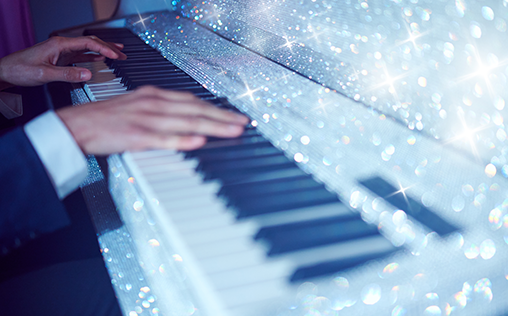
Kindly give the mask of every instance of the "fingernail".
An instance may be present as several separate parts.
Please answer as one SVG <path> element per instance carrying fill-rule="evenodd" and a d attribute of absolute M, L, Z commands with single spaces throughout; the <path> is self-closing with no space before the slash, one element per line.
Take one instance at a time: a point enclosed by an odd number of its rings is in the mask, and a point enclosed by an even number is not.
<path fill-rule="evenodd" d="M 249 121 L 249 120 L 246 116 L 242 115 L 237 115 L 238 120 L 243 123 L 247 124 Z"/>
<path fill-rule="evenodd" d="M 89 76 L 88 72 L 84 71 L 81 71 L 80 74 L 80 80 L 84 80 L 83 81 L 90 79 L 88 78 Z"/>
<path fill-rule="evenodd" d="M 229 125 L 228 128 L 228 132 L 235 133 L 236 133 L 240 132 L 241 128 L 239 125 Z"/>

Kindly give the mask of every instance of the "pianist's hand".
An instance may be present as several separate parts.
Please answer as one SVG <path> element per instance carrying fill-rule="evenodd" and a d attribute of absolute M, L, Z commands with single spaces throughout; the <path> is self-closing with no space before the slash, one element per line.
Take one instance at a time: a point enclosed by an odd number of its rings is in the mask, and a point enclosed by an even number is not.
<path fill-rule="evenodd" d="M 76 141 L 85 154 L 98 154 L 103 155 L 130 150 L 157 149 L 167 149 L 190 150 L 201 147 L 206 141 L 205 136 L 232 137 L 238 136 L 242 133 L 244 125 L 249 121 L 247 117 L 216 108 L 190 94 L 158 89 L 153 87 L 143 87 L 130 94 L 117 97 L 107 101 L 92 103 L 76 107 L 61 108 L 57 113 L 73 135 Z"/>
<path fill-rule="evenodd" d="M 93 36 L 75 38 L 53 37 L 32 47 L 12 54 L 0 59 L 0 89 L 13 85 L 22 86 L 35 86 L 54 81 L 77 82 L 85 81 L 90 79 L 92 75 L 90 71 L 84 68 L 72 67 L 66 67 L 73 63 L 91 61 L 99 61 L 106 57 L 114 59 L 126 59 L 126 57 L 121 51 L 123 44 L 107 43 Z M 84 54 L 88 52 L 94 52 L 100 54 Z"/>

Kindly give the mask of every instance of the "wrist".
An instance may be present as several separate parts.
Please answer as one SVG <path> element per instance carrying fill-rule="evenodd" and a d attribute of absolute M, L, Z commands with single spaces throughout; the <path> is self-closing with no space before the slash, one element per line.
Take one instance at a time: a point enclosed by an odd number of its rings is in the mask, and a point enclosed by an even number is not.
<path fill-rule="evenodd" d="M 3 59 L 4 58 L 0 59 L 0 91 L 1 91 L 14 86 L 14 85 L 5 80 L 5 70 L 3 64 Z"/>

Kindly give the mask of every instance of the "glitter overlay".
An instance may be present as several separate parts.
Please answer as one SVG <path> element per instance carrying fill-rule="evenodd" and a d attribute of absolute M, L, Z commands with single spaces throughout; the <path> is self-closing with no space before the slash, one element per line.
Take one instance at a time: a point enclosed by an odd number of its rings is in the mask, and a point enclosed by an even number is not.
<path fill-rule="evenodd" d="M 328 277 L 295 285 L 287 299 L 267 308 L 264 315 L 490 315 L 507 313 L 508 304 L 504 299 L 508 290 L 505 264 L 508 222 L 506 193 L 508 172 L 506 134 L 504 123 L 508 58 L 503 39 L 507 30 L 508 2 L 379 1 L 374 3 L 358 1 L 223 1 L 172 1 L 173 11 L 129 18 L 127 25 L 145 41 L 215 94 L 224 97 L 254 120 L 259 130 L 301 168 L 323 182 L 366 221 L 377 225 L 385 238 L 401 251 L 385 259 Z M 440 232 L 433 221 L 425 222 L 421 216 L 434 216 L 453 227 Z M 387 183 L 396 192 L 384 195 L 365 184 Z M 139 202 L 134 207 L 151 213 L 152 203 Z M 160 238 L 152 236 L 146 247 L 159 248 Z M 206 314 L 207 306 L 196 302 L 198 310 Z"/>

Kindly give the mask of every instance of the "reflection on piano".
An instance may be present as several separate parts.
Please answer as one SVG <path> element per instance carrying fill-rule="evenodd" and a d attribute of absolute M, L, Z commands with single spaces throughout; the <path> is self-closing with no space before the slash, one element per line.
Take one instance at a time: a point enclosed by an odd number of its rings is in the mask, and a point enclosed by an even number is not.
<path fill-rule="evenodd" d="M 461 87 L 450 87 L 450 94 L 433 84 L 432 72 L 425 68 L 396 77 L 385 75 L 386 84 L 369 86 L 395 56 L 383 58 L 384 49 L 367 56 L 374 69 L 356 69 L 354 61 L 331 65 L 345 45 L 334 47 L 329 62 L 321 41 L 314 46 L 298 44 L 299 37 L 282 36 L 279 22 L 269 32 L 260 26 L 270 18 L 260 13 L 226 12 L 224 6 L 180 3 L 180 14 L 167 12 L 134 16 L 126 20 L 127 29 L 87 29 L 104 40 L 124 43 L 128 60 L 86 65 L 97 75 L 84 88 L 91 100 L 103 100 L 147 84 L 190 92 L 221 107 L 242 111 L 253 119 L 251 126 L 237 140 L 210 139 L 205 147 L 186 153 L 159 151 L 126 154 L 110 157 L 110 189 L 135 246 L 134 254 L 148 285 L 136 290 L 118 274 L 112 273 L 119 297 L 132 289 L 141 299 L 124 308 L 125 314 L 214 315 L 452 315 L 504 314 L 508 308 L 503 298 L 508 288 L 504 261 L 506 210 L 504 191 L 506 181 L 501 175 L 504 153 L 485 160 L 491 152 L 467 154 L 446 125 L 432 120 L 449 112 L 451 126 L 461 116 L 453 117 L 452 107 L 445 104 Z M 404 56 L 401 69 L 409 68 L 411 58 L 436 58 L 424 44 L 419 49 L 413 37 L 414 53 L 408 58 L 404 40 L 397 42 Z M 407 6 L 392 5 L 403 10 L 403 19 L 418 15 L 424 26 L 431 13 L 413 3 Z M 372 38 L 354 35 L 358 43 L 348 48 L 354 56 L 362 44 L 394 34 L 380 30 Z M 459 3 L 451 9 L 438 4 L 433 14 L 463 12 Z M 500 112 L 491 116 L 502 148 Z M 447 43 L 436 43 L 447 61 L 453 51 Z M 371 7 L 372 13 L 392 18 L 394 10 Z M 350 7 L 369 16 L 369 4 L 362 2 Z M 112 245 L 102 245 L 107 261 L 116 260 L 108 255 Z M 272 2 L 274 12 L 286 12 L 287 8 Z M 324 17 L 334 7 L 321 2 Z M 483 6 L 479 11 L 489 22 L 489 8 Z M 470 30 L 473 37 L 479 39 L 477 25 L 473 23 Z M 421 27 L 408 22 L 415 37 Z M 402 85 L 403 77 L 415 78 L 416 89 L 409 80 Z M 477 130 L 479 136 L 486 136 L 488 126 Z M 305 11 L 319 24 L 317 12 Z M 491 85 L 491 99 L 496 100 L 496 87 Z M 304 18 L 295 7 L 292 18 Z M 471 148 L 480 148 L 479 141 L 470 141 Z M 481 84 L 476 84 L 473 91 L 480 95 Z M 230 3 L 236 10 L 249 6 Z M 365 80 L 359 83 L 358 76 L 365 71 Z M 285 27 L 291 35 L 296 24 Z M 254 25 L 251 30 L 242 29 L 246 23 Z M 422 103 L 427 96 L 434 103 Z M 287 22 L 289 13 L 280 18 Z"/>

